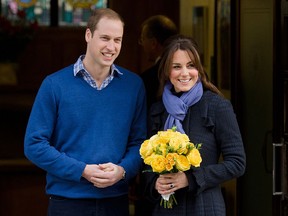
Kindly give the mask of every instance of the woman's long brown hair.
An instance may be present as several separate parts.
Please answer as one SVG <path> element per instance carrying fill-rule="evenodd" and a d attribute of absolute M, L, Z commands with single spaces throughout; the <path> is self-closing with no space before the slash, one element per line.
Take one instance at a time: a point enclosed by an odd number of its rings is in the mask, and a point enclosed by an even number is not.
<path fill-rule="evenodd" d="M 160 83 L 159 89 L 158 96 L 161 97 L 165 84 L 169 79 L 170 73 L 171 72 L 173 56 L 176 51 L 179 50 L 187 51 L 188 54 L 195 66 L 199 73 L 199 77 L 203 85 L 203 88 L 206 89 L 210 90 L 215 93 L 220 95 L 223 96 L 223 95 L 220 91 L 215 85 L 210 82 L 209 78 L 202 65 L 199 54 L 198 49 L 197 43 L 191 38 L 181 35 L 177 35 L 172 37 L 164 44 L 166 45 L 164 49 L 164 51 L 162 55 L 160 64 L 159 66 L 158 75 Z"/>

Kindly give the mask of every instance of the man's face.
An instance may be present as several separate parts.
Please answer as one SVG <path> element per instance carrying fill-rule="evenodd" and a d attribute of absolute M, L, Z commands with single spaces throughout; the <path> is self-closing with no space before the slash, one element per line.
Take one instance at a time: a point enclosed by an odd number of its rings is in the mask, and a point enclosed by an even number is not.
<path fill-rule="evenodd" d="M 88 58 L 92 59 L 92 61 L 100 66 L 104 67 L 108 66 L 110 67 L 118 56 L 120 52 L 122 44 L 123 34 L 123 23 L 119 20 L 111 19 L 103 17 L 99 22 L 92 36 L 92 32 L 88 29 L 85 36 L 87 44 L 87 52 L 86 54 Z"/>

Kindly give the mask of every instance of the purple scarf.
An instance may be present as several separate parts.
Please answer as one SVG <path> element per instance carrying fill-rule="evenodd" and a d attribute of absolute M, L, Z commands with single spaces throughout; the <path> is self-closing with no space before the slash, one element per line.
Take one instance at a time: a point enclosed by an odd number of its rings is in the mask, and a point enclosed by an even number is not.
<path fill-rule="evenodd" d="M 169 82 L 165 85 L 162 98 L 164 105 L 166 109 L 169 114 L 164 126 L 164 130 L 170 129 L 174 126 L 176 126 L 176 130 L 182 133 L 185 133 L 182 126 L 182 121 L 183 121 L 185 117 L 189 107 L 198 102 L 201 98 L 203 94 L 203 90 L 202 83 L 201 81 L 197 81 L 197 82 L 188 92 L 184 92 L 180 97 L 175 96 L 171 91 L 172 86 L 171 82 Z"/>

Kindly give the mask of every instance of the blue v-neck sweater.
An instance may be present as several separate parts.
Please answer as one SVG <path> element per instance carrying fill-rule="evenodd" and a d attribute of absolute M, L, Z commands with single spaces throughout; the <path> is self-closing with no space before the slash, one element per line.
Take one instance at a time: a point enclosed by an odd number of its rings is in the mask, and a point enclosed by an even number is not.
<path fill-rule="evenodd" d="M 139 147 L 146 137 L 146 119 L 145 88 L 139 76 L 123 68 L 116 66 L 123 75 L 117 75 L 107 87 L 100 91 L 93 88 L 80 77 L 73 75 L 73 64 L 45 78 L 36 96 L 26 130 L 24 149 L 26 157 L 38 166 L 47 172 L 47 178 L 46 193 L 71 198 L 102 198 L 119 196 L 128 193 L 128 181 L 138 173 L 141 165 L 141 159 L 139 153 Z M 126 180 L 120 181 L 115 185 L 105 188 L 97 188 L 81 176 L 86 164 L 98 164 L 110 162 L 122 166 L 126 171 Z"/>

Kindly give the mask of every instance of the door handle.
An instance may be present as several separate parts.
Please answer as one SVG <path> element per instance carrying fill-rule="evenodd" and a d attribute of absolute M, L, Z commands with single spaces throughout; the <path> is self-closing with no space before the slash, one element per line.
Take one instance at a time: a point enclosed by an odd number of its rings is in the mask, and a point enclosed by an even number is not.
<path fill-rule="evenodd" d="M 282 161 L 282 157 L 283 143 L 273 143 L 273 169 L 272 173 L 273 179 L 273 195 L 281 195 L 283 194 L 282 187 L 282 176 L 283 172 L 282 167 L 283 166 Z"/>

